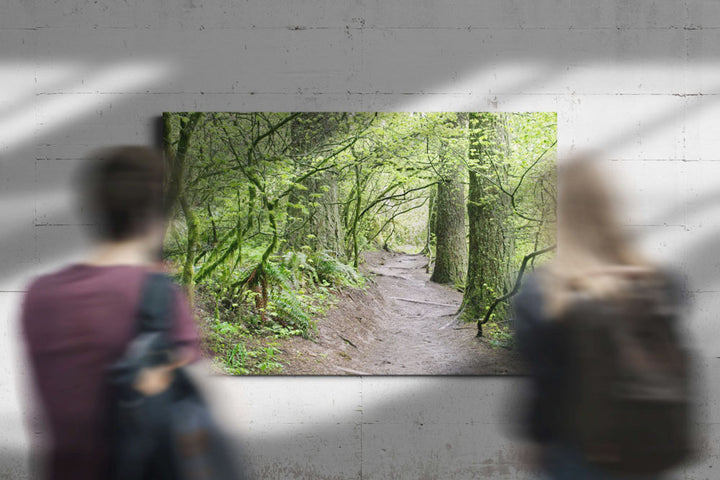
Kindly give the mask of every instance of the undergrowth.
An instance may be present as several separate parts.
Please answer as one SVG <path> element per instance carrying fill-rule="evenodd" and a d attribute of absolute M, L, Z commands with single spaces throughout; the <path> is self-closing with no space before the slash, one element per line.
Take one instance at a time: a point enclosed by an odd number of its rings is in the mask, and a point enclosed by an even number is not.
<path fill-rule="evenodd" d="M 496 347 L 500 347 L 510 349 L 514 347 L 515 343 L 513 330 L 504 322 L 491 322 L 483 326 L 483 335 L 488 339 L 488 343 Z"/>
<path fill-rule="evenodd" d="M 281 373 L 283 367 L 279 360 L 280 349 L 276 340 L 296 336 L 311 339 L 317 331 L 316 320 L 336 304 L 336 292 L 343 287 L 364 287 L 365 281 L 355 268 L 345 264 L 326 252 L 291 251 L 266 262 L 263 271 L 264 288 L 250 288 L 243 282 L 256 266 L 234 267 L 230 262 L 217 268 L 213 274 L 196 287 L 196 297 L 203 313 L 204 346 L 227 373 L 236 375 Z"/>

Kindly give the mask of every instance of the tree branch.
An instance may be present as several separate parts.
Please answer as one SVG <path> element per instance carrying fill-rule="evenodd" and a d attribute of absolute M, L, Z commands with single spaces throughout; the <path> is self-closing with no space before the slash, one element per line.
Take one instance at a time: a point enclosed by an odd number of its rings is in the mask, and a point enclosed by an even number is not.
<path fill-rule="evenodd" d="M 478 330 L 477 336 L 482 338 L 482 325 L 488 322 L 493 311 L 500 303 L 507 300 L 516 294 L 519 290 L 522 278 L 527 265 L 528 261 L 538 256 L 556 249 L 556 245 L 552 245 L 550 246 L 536 251 L 529 254 L 524 257 L 514 285 L 512 290 L 503 296 L 496 299 L 490 306 L 482 319 L 478 320 L 477 324 Z"/>
<path fill-rule="evenodd" d="M 379 203 L 388 200 L 395 198 L 404 197 L 408 194 L 416 191 L 423 190 L 439 183 L 440 182 L 436 181 L 419 187 L 413 188 L 402 193 L 388 196 L 378 199 L 372 202 L 360 213 L 359 217 L 364 216 L 370 210 Z"/>

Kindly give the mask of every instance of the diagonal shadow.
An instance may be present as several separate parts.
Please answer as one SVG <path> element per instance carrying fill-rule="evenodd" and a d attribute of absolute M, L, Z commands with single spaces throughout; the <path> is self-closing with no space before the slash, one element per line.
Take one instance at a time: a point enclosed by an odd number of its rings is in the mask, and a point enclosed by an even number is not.
<path fill-rule="evenodd" d="M 360 452 L 358 459 L 352 458 L 352 465 L 348 470 L 344 464 L 331 469 L 340 472 L 333 476 L 327 476 L 323 461 L 333 465 L 333 457 L 323 457 L 311 446 L 306 450 L 302 450 L 304 444 L 312 444 L 308 438 L 321 439 L 336 438 L 337 425 L 303 425 L 299 434 L 249 438 L 239 441 L 246 448 L 251 447 L 253 452 L 264 466 L 259 468 L 259 473 L 265 473 L 264 478 L 291 478 L 299 476 L 312 476 L 319 479 L 329 478 L 362 478 L 364 467 L 369 475 L 373 465 L 365 466 L 387 452 L 372 449 L 366 439 L 365 446 L 346 442 L 347 447 L 356 448 Z M 430 437 L 431 445 L 436 447 L 424 451 L 426 456 L 414 451 L 414 456 L 402 457 L 421 459 L 418 463 L 424 463 L 426 457 L 431 457 L 428 463 L 420 466 L 427 478 L 437 478 L 436 473 L 443 470 L 442 465 L 457 463 L 458 469 L 469 464 L 479 470 L 487 466 L 483 461 L 490 459 L 496 463 L 498 470 L 486 470 L 487 475 L 503 475 L 502 468 L 507 465 L 498 460 L 497 445 L 483 449 L 486 426 L 492 423 L 494 412 L 479 409 L 467 415 L 454 415 L 453 418 L 461 417 L 463 423 L 475 428 L 478 435 L 463 436 L 449 429 L 444 430 L 422 431 L 420 438 Z M 434 384 L 369 405 L 362 404 L 363 416 L 370 417 L 374 412 L 390 412 L 407 411 L 407 404 L 414 404 L 410 418 L 390 425 L 412 425 L 395 437 L 405 441 L 419 437 L 413 434 L 419 426 L 415 426 L 418 399 L 422 399 L 428 410 L 441 411 L 455 407 L 463 408 L 467 395 L 463 396 L 463 400 L 448 401 L 448 397 L 456 388 L 447 383 L 444 388 Z M 564 62 L 602 58 L 606 57 L 607 52 L 601 49 L 555 57 L 541 45 L 531 46 L 526 51 L 509 55 L 513 60 L 524 61 L 532 58 L 560 66 Z M 704 258 L 715 253 L 715 248 L 708 237 L 699 242 L 695 251 L 687 252 L 686 257 L 691 264 L 696 265 Z M 480 403 L 487 402 L 497 388 L 488 388 L 493 380 L 471 378 L 467 380 L 477 385 L 476 396 L 469 395 Z M 645 50 L 636 58 L 645 60 L 649 58 L 663 60 L 673 56 L 668 55 L 662 44 Z M 456 445 L 463 445 L 457 439 L 470 440 L 471 448 L 456 453 L 442 452 L 438 453 L 444 440 Z M 57 261 L 73 249 L 73 242 L 58 242 L 53 251 L 53 258 Z M 699 57 L 717 59 L 717 50 L 707 48 Z M 430 72 L 427 81 L 439 83 L 442 77 L 441 72 Z M 627 142 L 633 139 L 629 135 L 620 133 L 615 140 Z M 23 235 L 8 238 L 16 241 L 27 240 Z M 333 453 L 335 445 L 325 443 L 324 447 Z M 391 461 L 396 461 L 395 453 L 390 451 Z M 346 457 L 335 456 L 335 463 Z M 652 122 L 651 127 L 658 128 L 658 122 Z M 22 266 L 14 272 L 22 274 Z M 267 381 L 282 382 L 282 378 Z M 408 470 L 406 462 L 399 462 Z M 392 448 L 398 446 L 391 441 Z M 434 379 L 439 383 L 444 379 Z M 304 457 L 292 452 L 300 452 Z"/>

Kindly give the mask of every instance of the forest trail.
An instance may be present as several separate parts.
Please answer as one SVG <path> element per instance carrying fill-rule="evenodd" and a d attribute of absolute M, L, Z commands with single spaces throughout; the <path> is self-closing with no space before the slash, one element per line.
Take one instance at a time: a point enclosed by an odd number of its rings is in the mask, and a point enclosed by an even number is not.
<path fill-rule="evenodd" d="M 463 295 L 451 287 L 431 282 L 426 269 L 428 260 L 425 256 L 381 251 L 364 253 L 365 262 L 360 269 L 373 278 L 370 286 L 363 291 L 344 291 L 338 304 L 329 311 L 325 318 L 318 320 L 318 335 L 314 342 L 297 338 L 289 339 L 281 345 L 285 367 L 281 374 L 307 374 L 436 375 L 509 375 L 522 373 L 520 360 L 516 351 L 491 346 L 483 339 L 475 338 L 476 329 L 473 324 L 459 323 L 455 317 Z"/>

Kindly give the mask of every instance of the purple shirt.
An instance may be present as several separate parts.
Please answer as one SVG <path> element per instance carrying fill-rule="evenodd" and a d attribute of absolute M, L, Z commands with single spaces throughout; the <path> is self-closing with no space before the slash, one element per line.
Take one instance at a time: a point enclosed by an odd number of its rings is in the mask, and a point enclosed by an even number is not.
<path fill-rule="evenodd" d="M 104 479 L 107 464 L 107 447 L 103 430 L 107 407 L 106 368 L 121 356 L 136 331 L 136 317 L 144 275 L 149 271 L 146 267 L 128 265 L 100 266 L 76 264 L 54 273 L 37 278 L 30 286 L 23 305 L 22 324 L 37 392 L 47 423 L 51 445 L 47 467 L 50 479 Z M 190 347 L 198 357 L 198 335 L 187 301 L 177 289 L 175 315 L 171 336 L 179 345 Z"/>

